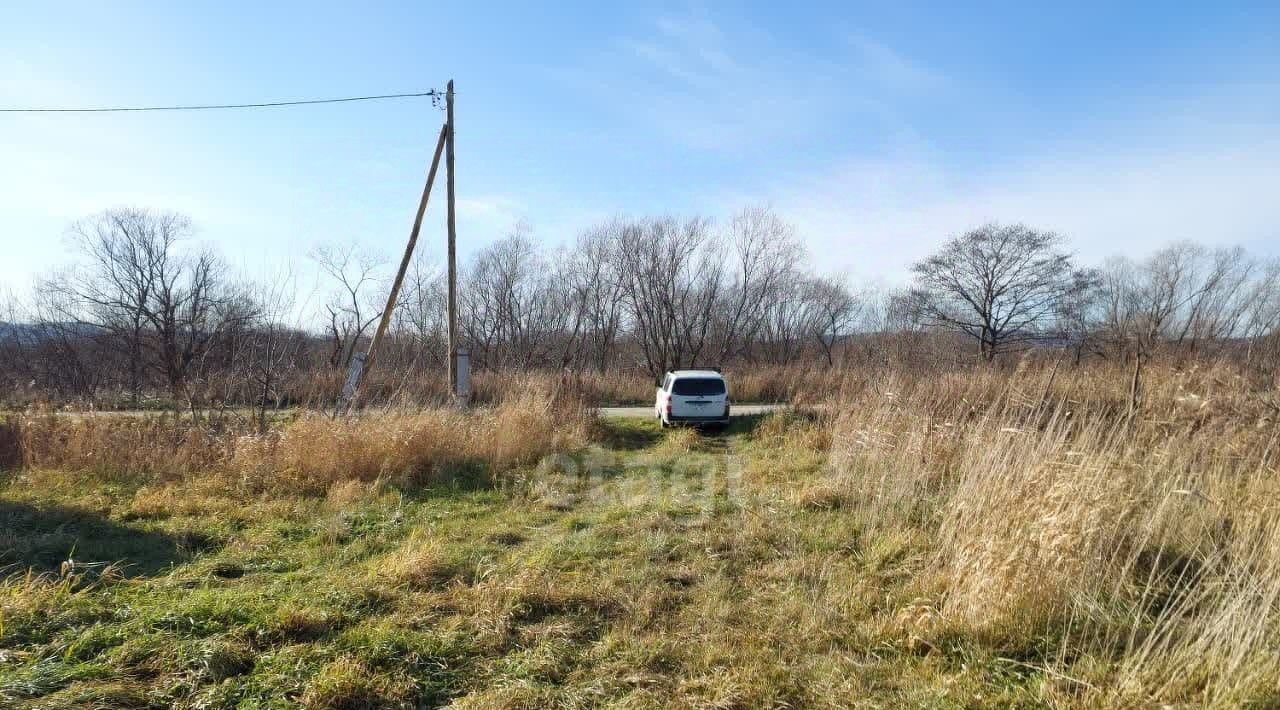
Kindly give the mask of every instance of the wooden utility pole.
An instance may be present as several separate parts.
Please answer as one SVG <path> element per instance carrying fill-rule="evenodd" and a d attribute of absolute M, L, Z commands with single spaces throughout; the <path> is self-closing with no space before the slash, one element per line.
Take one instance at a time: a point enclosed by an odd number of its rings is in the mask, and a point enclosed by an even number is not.
<path fill-rule="evenodd" d="M 448 380 L 450 397 L 456 399 L 458 392 L 458 383 L 457 362 L 458 346 L 456 290 L 457 286 L 456 271 L 455 177 L 455 160 L 454 81 L 449 79 L 446 90 L 446 118 L 447 136 L 446 140 L 447 234 L 448 284 L 447 307 L 448 326 L 447 339 Z"/>
<path fill-rule="evenodd" d="M 365 354 L 358 354 L 353 361 L 335 411 L 337 415 L 344 414 L 354 400 L 360 384 L 371 365 L 375 353 L 389 325 L 403 280 L 411 260 L 416 245 L 434 181 L 448 133 L 448 126 L 442 126 L 408 242 L 398 271 L 393 283 L 377 329 Z M 452 257 L 450 263 L 452 268 Z"/>

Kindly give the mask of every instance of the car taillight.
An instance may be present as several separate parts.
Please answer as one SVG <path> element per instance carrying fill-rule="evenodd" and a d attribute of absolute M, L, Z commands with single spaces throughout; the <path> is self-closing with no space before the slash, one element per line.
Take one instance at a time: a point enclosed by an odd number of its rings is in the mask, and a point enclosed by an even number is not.
<path fill-rule="evenodd" d="M 671 415 L 672 409 L 672 403 L 670 399 L 668 399 L 666 403 L 666 412 Z"/>

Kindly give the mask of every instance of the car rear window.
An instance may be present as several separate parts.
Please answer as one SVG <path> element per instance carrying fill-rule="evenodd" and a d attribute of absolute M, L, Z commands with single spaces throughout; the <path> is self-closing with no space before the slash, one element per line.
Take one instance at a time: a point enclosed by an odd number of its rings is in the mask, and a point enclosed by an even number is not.
<path fill-rule="evenodd" d="M 725 394 L 726 390 L 724 380 L 717 378 L 678 378 L 674 383 L 672 390 L 673 394 L 685 396 L 704 396 Z"/>

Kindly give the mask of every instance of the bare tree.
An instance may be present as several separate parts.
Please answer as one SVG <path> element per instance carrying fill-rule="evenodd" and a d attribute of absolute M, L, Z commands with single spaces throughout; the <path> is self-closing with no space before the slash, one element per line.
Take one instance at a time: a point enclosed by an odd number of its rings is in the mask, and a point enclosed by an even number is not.
<path fill-rule="evenodd" d="M 265 433 L 267 429 L 267 411 L 282 406 L 283 396 L 280 385 L 290 370 L 297 366 L 299 354 L 306 341 L 306 333 L 297 325 L 289 324 L 295 316 L 296 282 L 291 274 L 284 275 L 258 285 L 252 299 L 258 305 L 255 309 L 256 316 L 234 350 L 236 360 L 249 388 L 248 401 L 254 406 L 259 433 Z"/>
<path fill-rule="evenodd" d="M 621 273 L 622 293 L 633 334 L 639 345 L 645 369 L 654 377 L 669 368 L 697 364 L 708 343 L 717 314 L 725 279 L 721 246 L 707 219 L 698 217 L 683 220 L 667 217 L 628 223 L 614 235 L 614 250 Z"/>
<path fill-rule="evenodd" d="M 381 306 L 377 304 L 375 292 L 379 284 L 379 271 L 385 261 L 373 253 L 362 251 L 353 244 L 344 247 L 322 246 L 313 250 L 310 256 L 331 283 L 332 293 L 324 306 L 331 343 L 329 365 L 343 370 L 350 365 L 359 341 L 369 327 L 381 317 Z"/>
<path fill-rule="evenodd" d="M 801 283 L 792 288 L 777 293 L 765 303 L 763 323 L 757 348 L 769 362 L 786 366 L 800 357 L 808 344 L 819 338 L 824 327 L 825 316 L 820 310 L 818 299 L 814 298 L 811 283 Z"/>
<path fill-rule="evenodd" d="M 134 405 L 138 402 L 144 379 L 146 336 L 161 275 L 176 243 L 192 233 L 190 219 L 177 213 L 118 207 L 76 222 L 69 231 L 72 240 L 83 260 L 71 270 L 57 275 L 42 285 L 41 289 L 60 296 L 49 301 L 51 306 L 61 309 L 54 317 L 83 327 L 107 331 L 124 352 L 127 365 L 127 388 Z"/>
<path fill-rule="evenodd" d="M 918 305 L 927 320 L 937 326 L 963 333 L 978 341 L 980 356 L 989 362 L 1002 352 L 1021 346 L 1042 335 L 1041 328 L 1050 321 L 1074 281 L 1071 256 L 1061 250 L 1063 239 L 1058 234 L 1035 230 L 1020 224 L 1006 226 L 988 224 L 950 239 L 936 254 L 912 266 L 916 279 Z"/>
<path fill-rule="evenodd" d="M 201 251 L 190 255 L 173 254 L 157 260 L 156 287 L 145 315 L 155 336 L 151 341 L 162 371 L 172 393 L 183 395 L 194 411 L 197 405 L 193 379 L 223 332 L 254 319 L 257 304 L 231 285 L 225 264 L 212 251 Z"/>
<path fill-rule="evenodd" d="M 852 293 L 844 279 L 833 277 L 816 277 L 807 282 L 806 295 L 812 301 L 816 328 L 814 335 L 829 366 L 835 364 L 833 353 L 838 339 L 849 332 L 863 311 L 864 302 Z"/>
<path fill-rule="evenodd" d="M 584 356 L 597 371 L 604 372 L 613 362 L 623 324 L 623 276 L 616 267 L 613 249 L 614 235 L 624 227 L 616 220 L 584 232 L 578 239 L 569 264 L 571 282 L 581 314 Z"/>
<path fill-rule="evenodd" d="M 1247 306 L 1242 322 L 1240 335 L 1247 341 L 1246 363 L 1252 365 L 1259 354 L 1259 345 L 1274 353 L 1279 342 L 1276 336 L 1280 331 L 1280 260 L 1272 259 L 1259 268 L 1256 276 L 1242 297 Z"/>
<path fill-rule="evenodd" d="M 1102 344 L 1098 336 L 1101 321 L 1102 295 L 1101 285 L 1102 277 L 1099 271 L 1094 269 L 1085 269 L 1075 272 L 1070 288 L 1063 295 L 1059 302 L 1056 316 L 1058 336 L 1064 345 L 1072 350 L 1075 364 L 1079 365 L 1086 351 L 1101 351 Z"/>
<path fill-rule="evenodd" d="M 441 268 L 420 253 L 411 263 L 398 302 L 397 333 L 405 337 L 410 353 L 409 363 L 405 368 L 411 370 L 421 366 L 443 366 L 446 360 L 447 338 L 447 301 L 445 275 Z"/>
<path fill-rule="evenodd" d="M 1141 259 L 1113 258 L 1095 270 L 1074 270 L 1058 236 L 1024 227 L 989 225 L 951 239 L 937 254 L 915 265 L 914 289 L 853 289 L 844 278 L 821 275 L 807 259 L 794 229 L 765 207 L 742 209 L 719 227 L 706 218 L 653 217 L 611 220 L 587 230 L 568 248 L 547 249 L 523 225 L 476 254 L 463 271 L 460 321 L 476 368 L 642 370 L 656 374 L 669 367 L 756 362 L 837 364 L 855 357 L 866 364 L 928 368 L 959 364 L 957 344 L 970 337 L 986 360 L 1039 339 L 1073 349 L 1078 362 L 1086 353 L 1123 357 L 1134 371 L 1131 402 L 1137 403 L 1142 362 L 1160 348 L 1184 358 L 1208 348 L 1239 357 L 1262 373 L 1280 359 L 1280 262 L 1256 260 L 1241 249 L 1173 243 Z M 319 249 L 312 253 L 328 289 L 323 328 L 315 333 L 291 324 L 293 285 L 289 278 L 249 291 L 215 254 L 190 244 L 191 224 L 182 214 L 118 208 L 81 220 L 69 232 L 79 260 L 70 268 L 48 275 L 21 308 L 0 305 L 0 385 L 14 402 L 43 397 L 97 403 L 105 392 L 125 393 L 136 403 L 144 392 L 162 388 L 190 403 L 249 403 L 263 426 L 268 408 L 332 388 L 324 364 L 346 366 L 380 314 L 379 259 L 352 247 Z M 444 363 L 445 287 L 439 268 L 420 256 L 407 276 L 382 355 L 403 380 L 379 383 L 382 392 L 408 392 L 426 370 Z"/>
<path fill-rule="evenodd" d="M 193 370 L 205 358 L 225 327 L 251 316 L 231 286 L 225 265 L 212 251 L 183 249 L 181 242 L 192 234 L 191 220 L 178 213 L 119 207 L 77 222 L 71 229 L 72 242 L 78 247 L 82 261 L 73 268 L 41 283 L 43 309 L 49 312 L 44 322 L 63 331 L 70 325 L 83 333 L 108 334 L 126 362 L 128 392 L 136 405 L 147 368 L 155 370 L 173 395 L 183 397 L 194 407 L 193 391 L 188 387 Z"/>
<path fill-rule="evenodd" d="M 24 323 L 27 319 L 20 311 L 18 299 L 10 290 L 0 290 L 0 405 L 4 402 L 7 394 L 14 393 L 33 382 L 32 371 L 32 364 L 28 355 L 30 337 L 25 332 Z"/>
<path fill-rule="evenodd" d="M 468 269 L 462 303 L 464 329 L 471 342 L 477 364 L 497 368 L 524 368 L 546 366 L 565 367 L 577 356 L 575 351 L 584 327 L 584 302 L 594 284 L 581 282 L 585 274 L 572 253 L 561 251 L 546 255 L 529 236 L 527 226 L 518 223 L 509 235 L 479 252 Z"/>
<path fill-rule="evenodd" d="M 1248 292 L 1247 286 L 1259 265 L 1240 247 L 1217 248 L 1211 252 L 1201 249 L 1193 250 L 1196 260 L 1185 317 L 1177 338 L 1178 343 L 1188 342 L 1193 350 L 1202 342 L 1219 340 L 1237 336 L 1249 304 L 1243 298 Z"/>
<path fill-rule="evenodd" d="M 114 334 L 106 330 L 66 319 L 65 314 L 75 312 L 76 308 L 65 303 L 68 297 L 65 292 L 38 289 L 34 296 L 30 325 L 22 344 L 26 352 L 25 369 L 31 382 L 44 391 L 61 397 L 92 401 L 103 387 L 113 384 L 112 377 L 119 385 L 119 373 L 126 369 L 121 358 L 122 349 Z"/>
<path fill-rule="evenodd" d="M 1163 248 L 1139 262 L 1120 257 L 1108 260 L 1101 270 L 1098 288 L 1101 305 L 1101 331 L 1113 348 L 1143 357 L 1160 344 L 1185 347 L 1192 353 L 1203 343 L 1218 342 L 1256 332 L 1257 316 L 1268 301 L 1267 270 L 1239 248 L 1221 248 L 1212 251 L 1193 243 L 1179 242 Z"/>
<path fill-rule="evenodd" d="M 719 358 L 723 361 L 740 354 L 755 340 L 765 326 L 765 319 L 771 303 L 802 286 L 800 268 L 805 253 L 793 228 L 766 207 L 748 207 L 739 212 L 730 222 L 728 240 L 731 247 L 730 269 L 731 275 L 725 291 L 724 303 L 719 310 L 721 344 Z"/>

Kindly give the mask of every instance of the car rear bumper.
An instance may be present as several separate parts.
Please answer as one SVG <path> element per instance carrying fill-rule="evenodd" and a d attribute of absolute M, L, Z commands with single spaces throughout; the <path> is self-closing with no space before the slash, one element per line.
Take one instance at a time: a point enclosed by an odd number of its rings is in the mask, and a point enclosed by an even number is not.
<path fill-rule="evenodd" d="M 674 424 L 680 423 L 691 424 L 726 424 L 730 421 L 728 414 L 718 416 L 687 416 L 667 415 L 667 422 Z"/>

